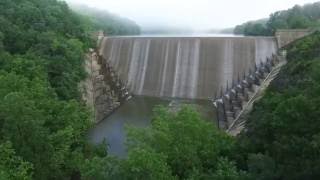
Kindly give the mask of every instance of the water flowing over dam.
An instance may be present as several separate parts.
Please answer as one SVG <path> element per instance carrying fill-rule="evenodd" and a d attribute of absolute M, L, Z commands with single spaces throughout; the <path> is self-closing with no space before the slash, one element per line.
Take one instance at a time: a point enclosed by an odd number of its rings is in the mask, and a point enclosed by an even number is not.
<path fill-rule="evenodd" d="M 255 65 L 276 54 L 277 48 L 276 38 L 272 37 L 105 37 L 102 41 L 100 52 L 104 60 L 114 68 L 117 74 L 131 92 L 136 95 L 142 95 L 160 97 L 167 97 L 197 99 L 207 99 L 215 96 L 221 89 L 231 85 L 241 77 L 249 73 L 250 69 L 254 69 Z"/>

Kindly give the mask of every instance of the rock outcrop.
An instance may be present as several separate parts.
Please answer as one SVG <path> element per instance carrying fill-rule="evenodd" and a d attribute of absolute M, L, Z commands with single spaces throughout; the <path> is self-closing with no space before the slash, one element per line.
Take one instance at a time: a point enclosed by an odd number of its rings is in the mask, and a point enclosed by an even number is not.
<path fill-rule="evenodd" d="M 99 122 L 109 115 L 116 109 L 120 106 L 122 102 L 126 101 L 127 99 L 131 97 L 129 93 L 123 84 L 114 72 L 112 68 L 99 54 L 96 50 L 90 49 L 85 58 L 85 68 L 88 75 L 86 79 L 81 84 L 81 90 L 83 95 L 83 99 L 86 103 L 91 109 L 93 117 L 92 119 L 97 123 Z M 98 45 L 100 40 L 99 37 Z"/>

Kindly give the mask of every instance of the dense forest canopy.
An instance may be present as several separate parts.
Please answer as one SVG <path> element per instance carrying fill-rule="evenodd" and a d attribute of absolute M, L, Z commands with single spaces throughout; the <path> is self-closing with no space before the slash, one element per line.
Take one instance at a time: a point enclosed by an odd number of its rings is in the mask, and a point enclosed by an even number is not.
<path fill-rule="evenodd" d="M 318 29 L 320 28 L 320 1 L 312 4 L 307 4 L 303 6 L 296 5 L 292 8 L 288 9 L 289 10 L 278 11 L 270 15 L 270 17 L 266 20 L 251 21 L 235 27 L 234 32 L 236 34 L 240 34 L 256 36 L 266 36 L 273 35 L 277 29 L 303 29 L 307 28 Z"/>
<path fill-rule="evenodd" d="M 287 56 L 288 63 L 273 82 L 266 92 L 265 96 L 255 105 L 246 125 L 247 130 L 238 139 L 239 146 L 238 151 L 239 157 L 243 154 L 240 159 L 250 159 L 251 154 L 256 154 L 259 161 L 255 162 L 255 172 L 260 178 L 269 179 L 286 179 L 290 180 L 299 179 L 319 179 L 320 175 L 320 123 L 320 70 L 320 32 L 317 32 L 312 35 L 298 41 L 287 48 L 288 55 Z M 247 163 L 247 169 L 253 166 Z"/>
<path fill-rule="evenodd" d="M 84 176 L 93 169 L 88 162 L 102 161 L 106 154 L 99 152 L 97 148 L 87 144 L 85 137 L 88 129 L 91 125 L 90 113 L 81 101 L 78 85 L 86 76 L 84 69 L 84 55 L 89 47 L 94 47 L 96 43 L 90 38 L 92 32 L 108 26 L 105 21 L 99 21 L 91 22 L 92 18 L 79 15 L 71 11 L 65 2 L 54 0 L 0 0 L 0 7 L 0 179 L 68 179 L 75 177 Z M 131 30 L 129 26 L 120 27 L 113 25 L 114 34 L 126 34 Z M 127 22 L 115 19 L 111 23 L 123 25 Z"/>

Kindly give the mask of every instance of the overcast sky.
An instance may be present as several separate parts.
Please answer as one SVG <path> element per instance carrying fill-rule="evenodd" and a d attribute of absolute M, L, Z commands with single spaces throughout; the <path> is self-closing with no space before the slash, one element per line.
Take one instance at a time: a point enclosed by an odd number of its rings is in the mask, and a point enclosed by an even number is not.
<path fill-rule="evenodd" d="M 211 29 L 232 27 L 245 21 L 258 19 L 268 17 L 270 13 L 279 10 L 287 9 L 297 4 L 302 5 L 306 3 L 316 2 L 318 0 L 66 0 L 69 2 L 85 4 L 91 7 L 95 7 L 100 9 L 104 9 L 122 16 L 127 17 L 133 20 L 143 27 L 154 26 L 186 27 L 201 29 Z"/>

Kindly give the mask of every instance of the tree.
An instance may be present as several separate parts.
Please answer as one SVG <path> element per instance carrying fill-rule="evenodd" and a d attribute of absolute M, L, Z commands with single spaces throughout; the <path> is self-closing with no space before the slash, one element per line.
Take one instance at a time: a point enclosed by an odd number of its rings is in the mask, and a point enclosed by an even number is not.
<path fill-rule="evenodd" d="M 71 11 L 65 2 L 56 0 L 1 0 L 0 5 L 0 128 L 0 179 L 67 179 L 81 177 L 89 179 L 94 178 L 111 177 L 112 174 L 101 172 L 109 168 L 104 166 L 116 164 L 107 155 L 105 148 L 97 150 L 95 146 L 87 144 L 86 133 L 92 125 L 90 113 L 81 100 L 78 85 L 86 76 L 84 68 L 84 55 L 89 47 L 93 45 L 90 30 L 96 30 L 92 22 L 88 21 L 88 17 L 81 16 Z"/>
<path fill-rule="evenodd" d="M 239 160 L 248 159 L 246 167 L 242 167 L 249 170 L 249 172 L 254 175 L 256 179 L 318 179 L 320 176 L 319 172 L 320 170 L 319 132 L 320 122 L 319 118 L 320 96 L 320 80 L 319 75 L 320 59 L 319 48 L 320 38 L 320 33 L 316 32 L 308 37 L 302 39 L 293 44 L 288 47 L 288 63 L 276 79 L 272 82 L 265 95 L 259 102 L 255 104 L 254 108 L 248 119 L 246 126 L 247 130 L 240 136 L 237 149 L 241 152 L 245 152 Z"/>
<path fill-rule="evenodd" d="M 224 175 L 223 173 L 224 169 L 219 168 L 219 162 L 228 163 L 232 163 L 232 161 L 221 160 L 224 157 L 228 157 L 233 149 L 234 145 L 233 139 L 224 133 L 219 131 L 212 123 L 207 122 L 201 118 L 199 114 L 189 107 L 184 107 L 178 113 L 173 113 L 162 107 L 160 107 L 155 110 L 155 115 L 152 121 L 151 127 L 146 129 L 130 129 L 129 134 L 129 153 L 128 158 L 131 163 L 127 164 L 131 170 L 141 166 L 144 161 L 151 163 L 152 162 L 157 162 L 161 164 L 155 164 L 148 166 L 151 167 L 156 166 L 155 169 L 170 169 L 165 171 L 161 170 L 168 176 L 173 175 L 180 179 L 186 179 L 194 177 L 197 175 L 200 177 L 205 177 L 215 173 L 221 177 L 233 176 L 226 171 Z M 233 170 L 227 169 L 238 175 L 238 172 L 233 165 Z M 137 172 L 144 174 L 146 170 L 137 170 Z"/>
<path fill-rule="evenodd" d="M 7 141 L 7 142 L 0 144 L 0 179 L 3 180 L 9 179 L 16 180 L 31 180 L 32 178 L 32 168 L 33 170 L 32 164 L 29 163 L 24 161 L 21 157 L 17 156 L 16 155 L 14 150 L 12 147 L 11 143 Z"/>
<path fill-rule="evenodd" d="M 253 21 L 245 23 L 241 25 L 237 25 L 234 31 L 235 34 L 254 35 L 262 35 L 264 36 L 269 35 L 273 35 L 277 29 L 295 29 L 314 28 L 316 29 L 320 27 L 319 19 L 320 17 L 320 3 L 318 2 L 311 4 L 307 4 L 303 6 L 295 6 L 290 9 L 276 12 L 271 14 L 269 18 L 266 22 L 261 23 L 261 21 Z M 263 27 L 262 29 L 261 24 Z"/>
<path fill-rule="evenodd" d="M 164 154 L 155 152 L 151 149 L 141 148 L 135 148 L 130 151 L 128 155 L 128 159 L 123 161 L 121 167 L 122 171 L 123 179 L 155 179 L 153 180 L 160 179 L 176 179 L 172 174 L 172 173 L 169 166 L 166 161 L 166 155 Z"/>

